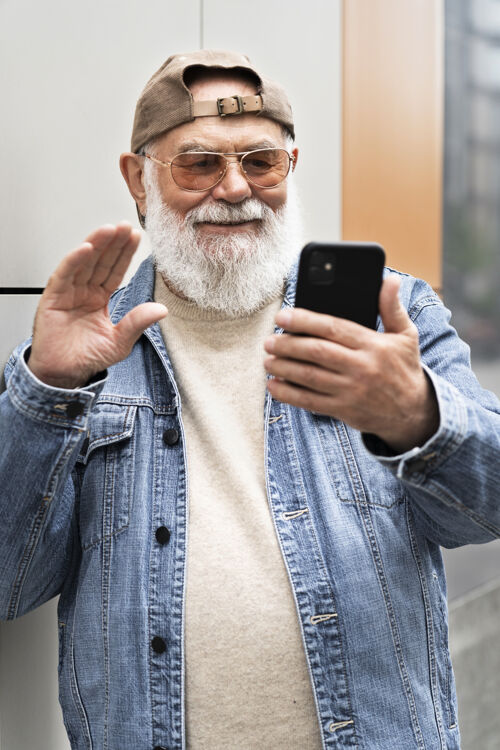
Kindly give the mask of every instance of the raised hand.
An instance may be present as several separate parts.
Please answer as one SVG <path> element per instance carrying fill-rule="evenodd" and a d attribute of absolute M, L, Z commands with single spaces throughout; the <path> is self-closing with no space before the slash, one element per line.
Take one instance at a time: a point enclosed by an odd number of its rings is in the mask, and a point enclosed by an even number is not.
<path fill-rule="evenodd" d="M 376 434 L 395 450 L 401 452 L 422 444 L 435 433 L 439 424 L 438 406 L 434 390 L 421 365 L 417 330 L 399 301 L 397 279 L 390 277 L 383 282 L 379 303 L 385 333 L 381 334 L 350 321 L 301 309 L 281 310 L 276 322 L 291 333 L 306 334 L 301 336 L 276 335 L 266 340 L 265 349 L 271 356 L 264 361 L 266 370 L 276 377 L 268 382 L 269 392 L 278 400 L 319 413 L 335 417 L 362 431 Z"/>
<path fill-rule="evenodd" d="M 40 380 L 50 385 L 63 388 L 83 387 L 92 376 L 123 359 L 129 354 L 135 342 L 146 328 L 165 316 L 167 311 L 164 305 L 153 303 L 144 303 L 131 310 L 117 325 L 113 325 L 108 314 L 108 304 L 111 293 L 118 287 L 140 240 L 140 233 L 126 222 L 115 225 L 104 225 L 88 236 L 85 242 L 65 257 L 50 278 L 42 296 L 35 317 L 32 346 L 28 366 Z"/>

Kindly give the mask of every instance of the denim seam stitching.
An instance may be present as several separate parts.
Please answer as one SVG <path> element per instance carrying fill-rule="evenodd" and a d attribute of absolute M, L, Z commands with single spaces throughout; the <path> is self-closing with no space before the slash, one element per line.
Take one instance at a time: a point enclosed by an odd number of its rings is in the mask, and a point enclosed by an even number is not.
<path fill-rule="evenodd" d="M 96 404 L 106 404 L 131 407 L 133 406 L 150 408 L 155 414 L 162 415 L 171 415 L 176 413 L 177 407 L 175 403 L 162 405 L 147 397 L 134 397 L 126 394 L 103 392 L 96 399 Z"/>
<path fill-rule="evenodd" d="M 74 444 L 70 441 L 58 458 L 53 472 L 49 477 L 48 483 L 40 504 L 35 514 L 27 542 L 22 556 L 18 566 L 17 574 L 12 586 L 11 596 L 9 602 L 7 614 L 7 619 L 14 619 L 17 614 L 22 591 L 38 542 L 60 475 L 63 466 L 74 449 Z"/>
<path fill-rule="evenodd" d="M 339 645 L 340 659 L 341 667 L 344 678 L 346 702 L 348 709 L 349 718 L 354 715 L 352 706 L 352 702 L 350 694 L 348 677 L 346 665 L 346 651 L 343 642 L 343 638 L 339 622 L 336 601 L 328 573 L 318 540 L 316 532 L 310 512 L 306 518 L 306 522 L 309 521 L 312 535 L 316 549 L 318 562 L 329 592 L 336 616 Z M 292 430 L 290 428 L 291 442 L 298 468 L 300 465 L 296 450 L 295 442 Z M 354 747 L 358 747 L 358 741 L 356 729 L 356 722 L 353 722 L 353 731 L 352 736 L 354 740 Z M 307 494 L 302 479 L 302 474 L 299 468 L 300 476 L 305 498 L 307 502 Z M 319 437 L 322 450 L 323 446 L 320 435 Z M 317 431 L 317 424 L 314 420 L 314 425 Z"/>
<path fill-rule="evenodd" d="M 408 315 L 414 324 L 416 319 L 424 308 L 430 306 L 443 307 L 442 303 L 433 296 L 427 295 L 422 298 L 418 299 L 408 310 Z"/>
<path fill-rule="evenodd" d="M 385 504 L 375 502 L 367 499 L 363 500 L 343 498 L 339 498 L 340 502 L 347 504 L 355 505 L 358 504 L 369 507 L 369 506 L 376 507 L 384 509 L 390 509 L 398 505 L 402 504 L 405 500 L 405 495 L 403 492 L 395 501 L 388 505 L 383 505 Z"/>
<path fill-rule="evenodd" d="M 153 630 L 151 612 L 152 607 L 151 605 L 154 599 L 153 582 L 154 575 L 157 575 L 157 564 L 154 563 L 154 558 L 158 555 L 158 551 L 152 542 L 150 549 L 148 570 L 147 623 L 147 661 L 149 672 L 148 676 L 149 692 L 151 703 L 151 744 L 153 744 L 155 735 L 155 716 L 157 709 L 157 705 L 155 699 L 153 679 L 153 668 L 151 643 Z M 152 497 L 150 507 L 150 528 L 154 529 L 155 511 L 155 507 L 158 502 L 156 495 L 156 491 L 159 484 L 159 477 L 160 471 L 158 465 L 158 446 L 159 440 L 155 439 L 157 426 L 153 423 L 153 465 L 151 493 Z"/>
<path fill-rule="evenodd" d="M 108 750 L 108 737 L 109 703 L 110 698 L 109 689 L 109 674 L 110 670 L 109 651 L 109 602 L 111 543 L 112 533 L 108 533 L 108 529 L 112 524 L 114 504 L 115 480 L 115 468 L 116 457 L 112 452 L 106 459 L 106 466 L 102 530 L 103 536 L 106 540 L 102 547 L 102 573 L 101 586 L 102 608 L 102 619 L 103 651 L 105 690 L 104 723 L 103 732 L 103 750 Z"/>
<path fill-rule="evenodd" d="M 453 729 L 456 725 L 456 719 L 454 711 L 452 707 L 451 684 L 451 673 L 449 659 L 449 655 L 446 648 L 448 644 L 443 640 L 442 646 L 443 654 L 446 658 L 445 669 L 445 685 L 446 689 L 445 696 L 448 725 L 448 729 Z M 441 599 L 440 592 L 438 592 L 438 605 L 442 620 L 445 625 L 447 620 L 445 612 Z M 439 585 L 436 581 L 435 586 Z"/>
<path fill-rule="evenodd" d="M 15 619 L 18 611 L 23 587 L 35 552 L 40 533 L 50 506 L 51 498 L 44 496 L 35 514 L 31 527 L 28 539 L 18 566 L 16 577 L 13 584 L 7 612 L 7 620 Z"/>
<path fill-rule="evenodd" d="M 125 531 L 130 525 L 130 512 L 133 490 L 131 485 L 126 488 L 128 493 L 127 514 L 127 521 L 117 528 L 106 533 L 103 527 L 102 530 L 103 536 L 95 540 L 93 540 L 85 544 L 81 543 L 82 552 L 88 550 L 108 541 L 110 539 Z M 128 407 L 123 419 L 124 428 L 129 418 L 129 412 L 134 409 L 131 426 L 128 429 L 128 435 L 125 435 L 123 431 L 114 435 L 124 435 L 124 438 L 129 438 L 131 447 L 131 457 L 134 458 L 135 454 L 135 431 L 134 431 L 136 411 L 136 407 Z M 107 447 L 113 444 L 105 442 L 96 447 Z M 115 458 L 111 458 L 110 453 L 105 462 L 111 461 L 115 464 Z M 90 443 L 87 459 L 94 450 L 90 451 Z M 130 463 L 131 467 L 133 464 L 133 459 Z M 113 489 L 114 487 L 114 479 L 113 481 Z"/>
<path fill-rule="evenodd" d="M 370 519 L 365 518 L 370 512 L 368 506 L 365 506 L 362 515 L 365 527 L 370 543 L 371 551 L 383 596 L 390 626 L 393 643 L 401 677 L 405 692 L 412 722 L 413 729 L 418 746 L 421 750 L 425 750 L 425 746 L 420 726 L 418 720 L 418 715 L 414 696 L 404 658 L 400 635 L 385 573 L 375 533 Z"/>
<path fill-rule="evenodd" d="M 291 572 L 289 562 L 284 547 L 274 510 L 273 495 L 271 488 L 271 481 L 277 491 L 269 459 L 270 449 L 269 419 L 272 402 L 272 397 L 267 393 L 264 417 L 264 450 L 265 472 L 266 494 L 275 533 L 287 574 L 295 606 L 308 672 L 316 713 L 321 740 L 323 750 L 327 747 L 323 726 L 322 709 L 315 679 L 302 618 L 301 608 Z M 284 404 L 284 423 L 287 422 L 287 408 Z M 307 497 L 303 486 L 304 499 L 307 504 Z"/>
<path fill-rule="evenodd" d="M 76 669 L 74 651 L 74 630 L 72 630 L 71 637 L 71 659 L 70 664 L 71 668 L 70 675 L 71 692 L 84 732 L 84 739 L 86 744 L 87 750 L 92 750 L 92 742 L 88 720 L 87 716 L 80 693 L 76 673 Z"/>
<path fill-rule="evenodd" d="M 406 504 L 406 520 L 412 553 L 414 558 L 418 573 L 424 606 L 428 638 L 428 652 L 430 665 L 431 683 L 431 690 L 433 701 L 433 705 L 441 746 L 441 750 L 446 750 L 446 743 L 441 713 L 439 706 L 436 646 L 434 624 L 430 599 L 417 542 L 413 527 L 412 521 L 411 508 L 409 503 Z"/>
<path fill-rule="evenodd" d="M 58 427 L 66 427 L 71 430 L 83 431 L 85 427 L 76 423 L 77 422 L 55 414 L 49 415 L 40 413 L 40 410 L 32 407 L 23 400 L 21 393 L 10 379 L 7 388 L 12 403 L 16 410 L 25 416 L 37 422 L 54 425 Z M 87 416 L 84 411 L 82 419 Z M 48 408 L 46 405 L 41 408 Z"/>
<path fill-rule="evenodd" d="M 182 579 L 181 608 L 180 629 L 181 633 L 180 654 L 180 661 L 181 665 L 180 674 L 180 694 L 178 700 L 180 708 L 180 721 L 179 732 L 181 736 L 181 749 L 185 750 L 186 744 L 186 713 L 185 709 L 186 699 L 185 671 L 186 665 L 185 642 L 185 627 L 187 584 L 187 571 L 188 557 L 187 552 L 189 541 L 189 514 L 190 510 L 189 499 L 189 477 L 187 467 L 187 453 L 185 429 L 180 414 L 179 417 L 179 425 L 181 429 L 182 439 L 182 461 L 179 473 L 184 482 L 184 491 L 181 496 L 184 501 L 184 526 L 185 542 L 184 553 L 182 563 Z"/>
<path fill-rule="evenodd" d="M 459 512 L 466 516 L 478 526 L 491 534 L 496 538 L 500 537 L 500 528 L 484 519 L 463 503 L 451 495 L 435 482 L 430 481 L 424 490 L 433 495 L 442 501 L 446 505 L 454 508 Z"/>
<path fill-rule="evenodd" d="M 370 544 L 370 548 L 382 593 L 389 621 L 390 629 L 401 678 L 405 692 L 415 737 L 420 750 L 426 750 L 421 729 L 419 724 L 415 701 L 402 650 L 401 640 L 384 570 L 375 532 L 373 527 L 368 503 L 358 502 L 363 522 Z M 339 440 L 345 459 L 355 494 L 358 499 L 358 490 L 364 493 L 363 485 L 352 450 L 347 432 L 344 426 L 344 432 L 349 450 L 349 457 L 339 434 Z M 339 426 L 335 421 L 335 427 L 339 432 Z M 356 471 L 357 482 L 352 471 Z"/>

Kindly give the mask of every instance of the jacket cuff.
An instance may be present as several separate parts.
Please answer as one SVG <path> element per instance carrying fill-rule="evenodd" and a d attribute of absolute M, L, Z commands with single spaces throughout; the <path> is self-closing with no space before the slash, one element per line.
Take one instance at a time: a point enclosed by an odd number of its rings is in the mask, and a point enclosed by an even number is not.
<path fill-rule="evenodd" d="M 31 346 L 27 345 L 20 354 L 7 384 L 7 391 L 14 407 L 20 412 L 34 420 L 66 428 L 86 429 L 89 412 L 95 399 L 102 391 L 107 375 L 107 371 L 99 372 L 84 388 L 69 389 L 57 388 L 44 383 L 37 378 L 28 367 L 26 360 Z"/>
<path fill-rule="evenodd" d="M 376 436 L 371 434 L 362 434 L 362 439 L 365 447 L 381 464 L 385 466 L 397 477 L 414 485 L 423 485 L 430 474 L 442 464 L 451 454 L 457 450 L 465 438 L 467 430 L 467 411 L 463 397 L 453 385 L 431 371 L 427 366 L 422 365 L 434 388 L 438 403 L 440 424 L 437 431 L 423 446 L 413 448 L 402 454 L 395 454 L 386 443 Z"/>

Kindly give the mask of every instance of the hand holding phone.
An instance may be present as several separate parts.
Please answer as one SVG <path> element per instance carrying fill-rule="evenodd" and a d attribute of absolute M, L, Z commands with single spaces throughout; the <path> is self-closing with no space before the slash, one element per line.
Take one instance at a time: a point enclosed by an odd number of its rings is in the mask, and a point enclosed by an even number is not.
<path fill-rule="evenodd" d="M 296 300 L 297 309 L 284 308 L 277 314 L 276 323 L 285 330 L 266 339 L 265 349 L 269 356 L 264 361 L 265 370 L 273 377 L 266 384 L 273 398 L 300 408 L 341 420 L 360 431 L 377 435 L 399 454 L 425 442 L 435 433 L 439 424 L 439 409 L 431 382 L 422 367 L 417 329 L 398 297 L 399 279 L 392 272 L 381 286 L 384 256 L 380 246 L 357 243 L 337 243 L 336 245 L 312 244 L 306 247 L 301 258 Z M 379 308 L 385 334 L 378 334 L 375 329 Z"/>

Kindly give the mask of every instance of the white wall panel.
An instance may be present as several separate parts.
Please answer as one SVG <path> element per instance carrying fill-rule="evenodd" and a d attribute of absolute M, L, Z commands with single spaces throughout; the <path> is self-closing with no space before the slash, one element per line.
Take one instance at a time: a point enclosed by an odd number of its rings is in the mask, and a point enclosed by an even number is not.
<path fill-rule="evenodd" d="M 306 240 L 334 240 L 340 238 L 341 174 L 341 0 L 290 0 L 286 4 L 279 0 L 234 0 L 230 4 L 225 0 L 204 0 L 203 47 L 232 49 L 245 54 L 267 75 L 282 83 L 289 95 L 293 109 L 296 128 L 296 142 L 300 152 L 296 175 L 297 182 L 304 207 Z"/>
<path fill-rule="evenodd" d="M 119 172 L 118 159 L 120 152 L 128 149 L 136 99 L 147 79 L 170 54 L 200 47 L 200 0 L 150 0 L 146 5 L 136 0 L 126 2 L 90 0 L 82 4 L 53 0 L 4 0 L 0 5 L 0 92 L 2 103 L 0 151 L 2 178 L 0 185 L 0 286 L 43 287 L 57 262 L 98 224 L 128 219 L 137 224 L 134 206 Z M 52 601 L 21 619 L 0 625 L 0 708 L 1 750 L 69 750 L 57 695 L 57 632 L 56 601 Z M 14 346 L 30 334 L 38 296 L 2 295 L 0 299 L 0 363 L 2 368 Z M 148 251 L 145 242 L 139 251 L 141 257 Z"/>
<path fill-rule="evenodd" d="M 4 366 L 12 350 L 20 343 L 31 335 L 33 321 L 36 309 L 39 299 L 39 295 L 0 295 L 0 373 L 3 373 Z"/>
<path fill-rule="evenodd" d="M 147 79 L 171 53 L 199 47 L 200 31 L 199 0 L 148 0 L 147 4 L 134 0 L 86 0 L 85 4 L 61 0 L 3 0 L 0 5 L 0 97 L 2 104 L 0 151 L 2 178 L 0 185 L 0 286 L 43 286 L 58 260 L 81 241 L 98 224 L 126 219 L 136 222 L 135 209 L 119 171 L 118 160 L 120 152 L 128 150 L 135 103 Z"/>

